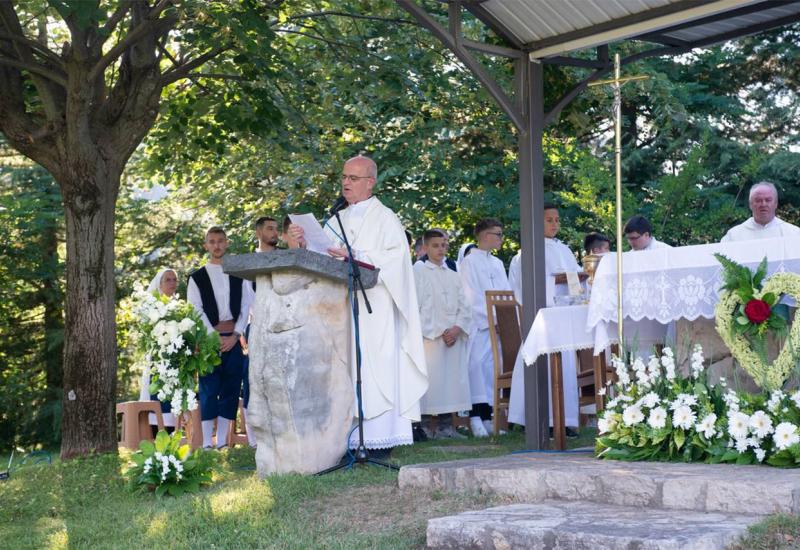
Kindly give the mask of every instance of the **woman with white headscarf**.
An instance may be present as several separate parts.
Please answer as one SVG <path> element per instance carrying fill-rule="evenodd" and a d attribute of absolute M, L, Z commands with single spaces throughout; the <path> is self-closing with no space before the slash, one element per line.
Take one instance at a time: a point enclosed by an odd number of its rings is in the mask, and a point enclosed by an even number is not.
<path fill-rule="evenodd" d="M 460 246 L 457 257 L 456 264 L 459 267 L 464 258 L 468 255 L 471 250 L 476 247 L 476 243 L 465 243 Z"/>
<path fill-rule="evenodd" d="M 178 284 L 178 279 L 176 270 L 169 268 L 162 268 L 151 281 L 147 290 L 152 293 L 157 291 L 160 294 L 171 298 L 176 295 Z M 149 368 L 145 368 L 140 383 L 140 392 L 139 401 L 152 401 L 149 390 L 150 382 L 150 375 Z M 161 402 L 161 406 L 164 425 L 166 427 L 174 427 L 176 423 L 174 415 L 170 411 L 170 403 Z M 155 414 L 149 414 L 149 424 L 156 427 L 157 423 Z"/>

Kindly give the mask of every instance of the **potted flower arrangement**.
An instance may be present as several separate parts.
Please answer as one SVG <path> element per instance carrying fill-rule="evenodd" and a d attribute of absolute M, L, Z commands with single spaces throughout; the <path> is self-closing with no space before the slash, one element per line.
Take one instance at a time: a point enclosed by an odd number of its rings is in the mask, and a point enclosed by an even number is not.
<path fill-rule="evenodd" d="M 134 291 L 137 339 L 137 348 L 142 358 L 143 368 L 150 368 L 150 393 L 162 401 L 170 401 L 174 415 L 179 415 L 185 411 L 191 411 L 197 408 L 196 393 L 196 377 L 210 373 L 220 362 L 219 349 L 221 340 L 216 332 L 208 333 L 199 315 L 191 304 L 184 300 L 148 293 L 140 284 Z"/>
<path fill-rule="evenodd" d="M 197 377 L 211 372 L 219 362 L 220 339 L 216 332 L 208 333 L 200 317 L 191 304 L 186 301 L 148 292 L 140 284 L 134 290 L 137 348 L 144 368 L 150 370 L 150 393 L 162 401 L 170 402 L 174 415 L 179 416 L 197 408 Z M 152 488 L 158 497 L 168 493 L 177 497 L 187 491 L 196 491 L 202 484 L 210 483 L 214 456 L 199 449 L 192 452 L 189 445 L 180 445 L 184 435 L 180 429 L 171 435 L 159 430 L 154 442 L 142 441 L 137 452 L 131 456 L 132 464 L 126 473 L 132 485 Z"/>
<path fill-rule="evenodd" d="M 131 456 L 132 466 L 125 472 L 132 487 L 152 489 L 159 498 L 165 494 L 179 496 L 186 492 L 196 492 L 202 485 L 211 483 L 215 457 L 213 453 L 198 449 L 192 452 L 188 444 L 181 445 L 182 434 L 178 431 L 171 435 L 161 430 L 153 442 L 142 441 L 137 452 Z"/>
<path fill-rule="evenodd" d="M 729 389 L 724 379 L 714 386 L 708 383 L 701 346 L 693 348 L 688 377 L 676 372 L 674 352 L 666 347 L 660 357 L 635 358 L 630 365 L 617 358 L 612 359 L 618 381 L 610 387 L 613 395 L 598 421 L 599 436 L 596 441 L 596 453 L 601 458 L 628 460 L 671 460 L 745 464 L 764 463 L 780 467 L 800 467 L 800 391 L 785 391 L 783 387 L 800 357 L 800 323 L 794 323 L 785 346 L 773 364 L 766 359 L 766 339 L 768 335 L 785 336 L 788 324 L 780 306 L 781 295 L 800 296 L 800 274 L 780 273 L 766 279 L 766 258 L 754 272 L 718 254 L 724 269 L 722 292 L 716 311 L 717 330 L 738 362 L 765 392 L 755 394 Z"/>

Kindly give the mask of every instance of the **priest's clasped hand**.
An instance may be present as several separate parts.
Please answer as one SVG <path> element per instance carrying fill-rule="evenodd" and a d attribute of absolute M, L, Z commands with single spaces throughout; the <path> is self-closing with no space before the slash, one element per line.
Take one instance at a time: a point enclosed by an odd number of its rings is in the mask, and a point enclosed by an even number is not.
<path fill-rule="evenodd" d="M 456 325 L 447 329 L 442 333 L 442 337 L 444 342 L 447 347 L 452 347 L 456 342 L 458 338 L 463 332 L 459 326 Z"/>

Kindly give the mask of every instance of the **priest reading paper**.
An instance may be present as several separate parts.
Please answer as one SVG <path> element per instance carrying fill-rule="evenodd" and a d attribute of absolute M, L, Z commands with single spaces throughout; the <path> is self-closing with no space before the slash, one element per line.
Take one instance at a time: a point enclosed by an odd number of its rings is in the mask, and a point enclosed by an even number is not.
<path fill-rule="evenodd" d="M 356 259 L 380 268 L 378 285 L 365 291 L 374 313 L 368 314 L 363 300 L 359 300 L 360 338 L 362 361 L 364 428 L 365 446 L 369 449 L 391 450 L 394 446 L 413 443 L 411 421 L 420 421 L 420 399 L 429 387 L 420 326 L 418 304 L 410 255 L 404 230 L 396 214 L 380 202 L 372 193 L 377 177 L 377 166 L 369 157 L 357 156 L 345 162 L 340 189 L 349 206 L 340 211 L 341 220 Z M 340 244 L 327 250 L 331 256 L 344 259 L 347 254 L 337 221 L 331 219 L 324 229 L 332 241 Z M 289 230 L 295 238 L 303 239 L 303 228 L 293 224 Z M 349 442 L 352 449 L 358 445 L 355 431 Z M 387 456 L 388 452 L 372 453 L 373 458 Z"/>

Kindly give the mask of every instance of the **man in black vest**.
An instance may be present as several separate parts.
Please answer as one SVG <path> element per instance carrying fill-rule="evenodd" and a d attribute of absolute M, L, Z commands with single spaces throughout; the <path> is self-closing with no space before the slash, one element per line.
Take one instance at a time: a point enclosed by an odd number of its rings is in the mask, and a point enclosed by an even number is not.
<path fill-rule="evenodd" d="M 212 447 L 213 423 L 217 421 L 217 448 L 225 447 L 231 423 L 236 417 L 243 376 L 243 355 L 239 339 L 245 330 L 254 294 L 250 284 L 244 284 L 242 279 L 222 273 L 222 261 L 229 244 L 224 229 L 214 226 L 206 232 L 204 247 L 209 254 L 208 262 L 190 275 L 187 292 L 188 298 L 200 315 L 209 333 L 215 330 L 219 333 L 221 341 L 221 362 L 211 374 L 199 377 L 199 395 L 204 447 Z"/>

